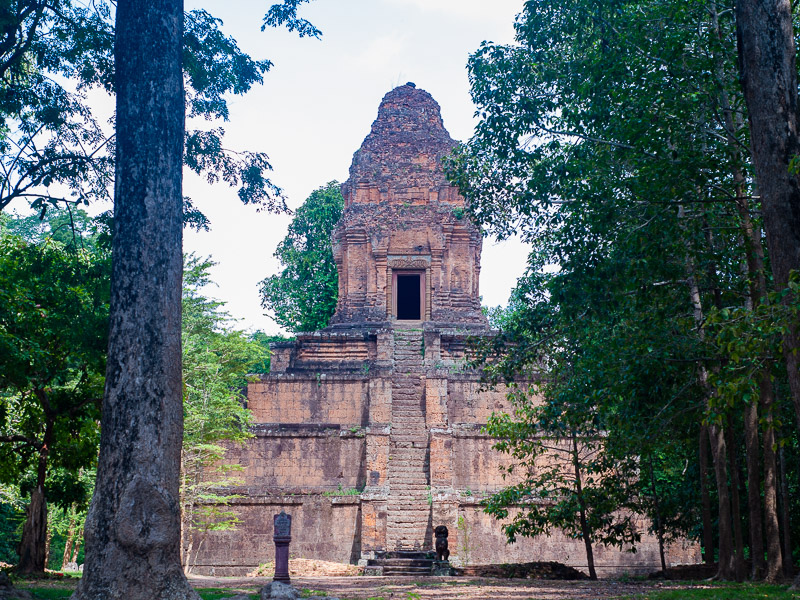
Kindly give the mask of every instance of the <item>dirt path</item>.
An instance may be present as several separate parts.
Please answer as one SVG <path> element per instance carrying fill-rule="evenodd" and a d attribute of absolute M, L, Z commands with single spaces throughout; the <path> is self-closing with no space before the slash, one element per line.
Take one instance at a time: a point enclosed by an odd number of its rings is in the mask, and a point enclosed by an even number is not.
<path fill-rule="evenodd" d="M 578 600 L 611 599 L 667 587 L 671 588 L 704 587 L 700 584 L 688 584 L 656 582 L 581 581 L 502 580 L 465 577 L 378 577 L 359 576 L 355 577 L 292 577 L 292 585 L 299 589 L 322 591 L 332 596 L 350 599 L 366 600 L 371 598 L 389 600 Z M 195 587 L 201 588 L 222 587 L 252 593 L 257 592 L 271 578 L 219 578 L 191 576 L 190 580 Z"/>

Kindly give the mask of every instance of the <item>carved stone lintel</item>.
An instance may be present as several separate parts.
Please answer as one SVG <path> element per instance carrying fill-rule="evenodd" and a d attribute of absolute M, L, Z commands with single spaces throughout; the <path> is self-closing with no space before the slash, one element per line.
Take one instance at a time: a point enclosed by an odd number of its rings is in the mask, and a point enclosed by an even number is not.
<path fill-rule="evenodd" d="M 411 258 L 404 257 L 400 258 L 388 258 L 388 266 L 393 269 L 425 269 L 430 267 L 431 261 L 429 257 Z"/>

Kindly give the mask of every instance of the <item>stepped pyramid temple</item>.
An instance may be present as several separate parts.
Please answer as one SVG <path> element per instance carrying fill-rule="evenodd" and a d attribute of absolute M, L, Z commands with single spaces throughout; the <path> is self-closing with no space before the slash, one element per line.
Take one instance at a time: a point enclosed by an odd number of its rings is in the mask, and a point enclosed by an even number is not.
<path fill-rule="evenodd" d="M 195 572 L 239 576 L 274 558 L 273 516 L 282 510 L 293 516 L 291 556 L 361 564 L 392 550 L 433 550 L 435 526 L 447 525 L 453 564 L 557 561 L 586 570 L 583 543 L 557 534 L 507 545 L 499 524 L 479 507 L 482 497 L 507 485 L 498 468 L 508 458 L 492 449 L 492 439 L 480 431 L 492 412 L 510 409 L 503 389 L 481 390 L 478 373 L 463 368 L 468 336 L 491 334 L 480 308 L 479 281 L 482 240 L 480 231 L 464 216 L 464 199 L 443 175 L 441 160 L 456 145 L 443 126 L 439 107 L 431 95 L 410 83 L 392 90 L 383 98 L 371 130 L 353 159 L 348 180 L 342 186 L 346 207 L 332 238 L 339 279 L 338 305 L 329 327 L 274 346 L 271 373 L 248 385 L 247 403 L 254 420 L 253 436 L 244 447 L 231 447 L 227 460 L 241 465 L 243 482 L 232 505 L 242 521 L 234 531 L 210 532 L 200 546 Z M 657 543 L 642 524 L 643 538 L 636 555 L 598 546 L 594 557 L 600 574 L 660 569 Z M 695 562 L 695 546 L 671 548 L 671 562 Z"/>

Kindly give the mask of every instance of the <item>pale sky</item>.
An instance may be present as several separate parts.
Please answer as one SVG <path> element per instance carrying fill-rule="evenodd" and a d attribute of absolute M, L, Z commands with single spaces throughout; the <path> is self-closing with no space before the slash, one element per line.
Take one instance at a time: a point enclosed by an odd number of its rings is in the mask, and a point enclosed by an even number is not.
<path fill-rule="evenodd" d="M 377 114 L 379 102 L 388 90 L 410 81 L 431 93 L 441 106 L 444 123 L 454 140 L 469 139 L 475 124 L 466 69 L 467 58 L 485 40 L 503 43 L 512 41 L 514 16 L 522 9 L 523 0 L 317 0 L 302 6 L 300 14 L 324 32 L 321 40 L 302 39 L 283 30 L 269 29 L 262 33 L 259 26 L 268 3 L 214 1 L 197 3 L 224 21 L 224 29 L 238 40 L 241 47 L 255 58 L 268 58 L 275 64 L 261 85 L 230 102 L 231 116 L 226 126 L 226 147 L 267 151 L 274 169 L 272 180 L 284 189 L 292 208 L 299 206 L 311 191 L 331 180 L 345 181 L 353 154 L 358 149 Z M 208 293 L 226 302 L 230 314 L 243 319 L 239 326 L 278 333 L 278 325 L 262 314 L 257 283 L 280 268 L 272 253 L 284 235 L 290 217 L 260 212 L 239 203 L 234 190 L 224 185 L 209 186 L 195 176 L 186 177 L 185 190 L 212 221 L 212 231 L 205 233 L 185 232 L 184 250 L 212 256 L 219 264 L 211 275 L 218 286 Z M 517 277 L 523 272 L 528 250 L 515 240 L 499 244 L 488 238 L 484 242 L 480 289 L 486 306 L 505 305 Z"/>
<path fill-rule="evenodd" d="M 223 30 L 255 59 L 270 59 L 275 65 L 264 77 L 264 84 L 230 100 L 230 121 L 224 124 L 226 148 L 267 152 L 273 166 L 272 181 L 284 189 L 290 208 L 297 208 L 313 190 L 332 180 L 345 181 L 352 158 L 370 129 L 382 97 L 393 88 L 410 81 L 431 94 L 441 106 L 444 125 L 455 140 L 468 140 L 475 124 L 466 68 L 468 56 L 485 40 L 503 43 L 512 42 L 514 17 L 522 10 L 523 0 L 316 0 L 300 8 L 300 15 L 323 31 L 322 39 L 302 38 L 279 28 L 259 31 L 264 13 L 274 1 L 186 0 L 186 9 L 202 7 L 224 22 Z M 241 204 L 234 189 L 224 184 L 209 185 L 205 180 L 187 172 L 183 190 L 211 220 L 211 232 L 184 232 L 184 251 L 212 257 L 218 264 L 211 274 L 216 286 L 206 293 L 227 303 L 226 310 L 239 320 L 238 327 L 278 334 L 281 329 L 262 312 L 257 283 L 280 269 L 272 253 L 285 235 L 290 216 L 266 213 Z M 527 248 L 515 240 L 499 243 L 485 238 L 482 257 L 481 292 L 485 306 L 504 305 L 526 263 Z M 113 110 L 111 102 L 92 93 L 91 102 L 99 110 Z M 198 122 L 191 127 L 219 127 L 219 123 Z M 93 205 L 91 212 L 107 209 Z"/>

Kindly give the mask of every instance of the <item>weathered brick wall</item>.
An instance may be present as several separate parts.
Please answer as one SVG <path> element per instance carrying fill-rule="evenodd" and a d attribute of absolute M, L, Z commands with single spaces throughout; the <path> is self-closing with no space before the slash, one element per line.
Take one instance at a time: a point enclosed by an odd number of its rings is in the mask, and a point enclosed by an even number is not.
<path fill-rule="evenodd" d="M 458 507 L 458 517 L 462 517 L 465 521 L 470 564 L 487 564 L 501 562 L 556 561 L 580 569 L 588 574 L 588 569 L 585 549 L 582 541 L 568 538 L 561 531 L 555 531 L 548 536 L 539 536 L 535 538 L 518 538 L 514 544 L 508 544 L 494 517 L 486 514 L 476 502 L 462 501 Z M 618 548 L 599 545 L 593 547 L 594 560 L 598 576 L 603 577 L 625 574 L 640 574 L 649 573 L 660 569 L 660 561 L 657 541 L 655 537 L 647 533 L 645 524 L 641 522 L 642 540 L 636 546 L 637 550 L 635 554 L 624 552 Z M 699 545 L 685 542 L 670 546 L 667 560 L 672 564 L 683 564 L 700 562 Z M 456 526 L 450 528 L 449 542 L 452 554 L 451 559 L 463 564 L 464 554 L 464 527 L 459 528 L 456 520 Z"/>
<path fill-rule="evenodd" d="M 241 521 L 237 528 L 231 531 L 209 532 L 203 541 L 196 562 L 195 573 L 221 576 L 244 575 L 263 563 L 274 560 L 275 554 L 273 539 L 273 516 L 283 510 L 292 516 L 292 540 L 290 546 L 290 557 L 315 558 L 343 563 L 357 562 L 361 552 L 358 533 L 361 528 L 361 512 L 358 497 L 294 496 L 262 496 L 235 500 L 232 507 Z M 199 537 L 194 544 L 201 543 Z"/>
<path fill-rule="evenodd" d="M 255 437 L 244 446 L 230 448 L 224 461 L 240 465 L 244 470 L 237 475 L 243 480 L 245 487 L 254 490 L 304 490 L 315 489 L 320 491 L 363 487 L 365 480 L 366 443 L 363 433 L 346 430 L 306 430 L 282 431 L 276 428 L 264 430 L 257 428 Z"/>
<path fill-rule="evenodd" d="M 493 390 L 480 391 L 480 384 L 474 376 L 453 376 L 448 382 L 448 396 L 447 401 L 448 419 L 451 424 L 470 424 L 485 425 L 492 412 L 508 412 L 512 410 L 510 401 L 506 397 L 506 388 L 501 386 Z"/>
<path fill-rule="evenodd" d="M 367 425 L 370 381 L 364 376 L 349 376 L 311 373 L 299 375 L 284 374 L 268 376 L 248 385 L 248 406 L 256 423 L 304 423 L 337 424 L 345 426 Z"/>
<path fill-rule="evenodd" d="M 453 487 L 458 490 L 469 490 L 475 492 L 484 490 L 494 491 L 518 481 L 519 472 L 504 480 L 500 469 L 501 465 L 509 465 L 509 457 L 492 448 L 494 441 L 491 437 L 475 432 L 454 432 L 452 439 L 452 452 L 451 456 L 453 476 Z"/>

